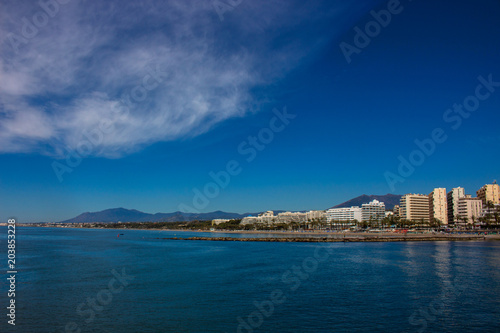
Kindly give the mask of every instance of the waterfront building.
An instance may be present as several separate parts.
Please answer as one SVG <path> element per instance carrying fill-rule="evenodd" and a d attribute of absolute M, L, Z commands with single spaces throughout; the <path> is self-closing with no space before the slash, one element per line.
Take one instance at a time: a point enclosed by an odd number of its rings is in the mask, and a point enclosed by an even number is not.
<path fill-rule="evenodd" d="M 399 205 L 395 205 L 393 208 L 393 212 L 395 217 L 399 217 L 400 215 L 400 207 Z"/>
<path fill-rule="evenodd" d="M 460 187 L 455 187 L 457 188 L 453 188 L 449 193 L 448 191 L 447 195 L 448 223 L 452 223 L 456 221 L 456 217 L 458 216 L 458 207 L 459 199 L 465 197 L 465 192 L 464 188 Z"/>
<path fill-rule="evenodd" d="M 327 216 L 326 215 L 325 211 L 321 210 L 312 210 L 308 212 L 307 211 L 305 217 L 306 221 L 310 221 L 318 219 L 319 220 L 323 219 Z"/>
<path fill-rule="evenodd" d="M 277 215 L 276 222 L 279 223 L 289 223 L 296 222 L 300 223 L 305 221 L 306 219 L 306 213 L 298 212 L 282 212 Z"/>
<path fill-rule="evenodd" d="M 437 220 L 446 225 L 448 224 L 448 214 L 447 197 L 446 188 L 435 188 L 429 195 L 429 221 L 433 224 Z"/>
<path fill-rule="evenodd" d="M 333 221 L 355 221 L 353 220 L 361 221 L 362 215 L 362 210 L 360 207 L 354 206 L 353 207 L 339 208 L 333 208 L 326 211 L 326 218 L 329 223 Z"/>
<path fill-rule="evenodd" d="M 401 198 L 400 203 L 400 218 L 416 222 L 420 222 L 429 223 L 429 198 L 427 195 L 419 194 L 406 194 Z"/>
<path fill-rule="evenodd" d="M 472 198 L 469 194 L 464 197 L 459 199 L 458 208 L 459 223 L 470 223 L 477 222 L 479 217 L 481 217 L 483 212 L 482 208 L 483 206 L 481 198 Z"/>
<path fill-rule="evenodd" d="M 277 216 L 275 216 L 273 211 L 267 211 L 260 214 L 256 217 L 254 216 L 250 216 L 243 218 L 240 224 L 244 225 L 249 224 L 271 224 L 275 222 L 277 218 Z"/>
<path fill-rule="evenodd" d="M 242 225 L 253 224 L 259 224 L 263 223 L 262 219 L 259 217 L 252 216 L 248 216 L 243 218 L 240 224 Z"/>
<path fill-rule="evenodd" d="M 486 205 L 487 202 L 490 202 L 495 205 L 496 204 L 500 204 L 500 187 L 496 182 L 492 184 L 487 184 L 485 185 L 476 192 L 478 199 L 479 197 L 482 201 L 482 205 Z"/>
<path fill-rule="evenodd" d="M 385 217 L 385 204 L 382 202 L 377 201 L 379 200 L 374 200 L 370 202 L 365 204 L 362 204 L 361 211 L 361 221 L 367 221 L 374 220 L 379 221 Z"/>
<path fill-rule="evenodd" d="M 496 222 L 495 215 L 500 213 L 500 204 L 497 204 L 490 207 L 483 205 L 482 209 L 482 213 L 481 216 L 489 221 L 489 223 L 493 223 L 496 224 Z"/>

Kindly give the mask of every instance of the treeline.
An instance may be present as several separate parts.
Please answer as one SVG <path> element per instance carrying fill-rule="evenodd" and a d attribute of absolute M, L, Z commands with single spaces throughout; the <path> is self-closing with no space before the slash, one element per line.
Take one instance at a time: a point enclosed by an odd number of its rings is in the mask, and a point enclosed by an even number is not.
<path fill-rule="evenodd" d="M 242 230 L 240 223 L 242 219 L 236 219 L 217 225 L 212 225 L 212 220 L 197 220 L 186 222 L 187 221 L 177 222 L 130 222 L 108 223 L 87 223 L 83 225 L 83 227 L 96 228 L 103 228 L 120 229 L 124 228 L 129 229 L 161 229 L 184 230 L 208 230 L 212 229 L 221 230 Z"/>

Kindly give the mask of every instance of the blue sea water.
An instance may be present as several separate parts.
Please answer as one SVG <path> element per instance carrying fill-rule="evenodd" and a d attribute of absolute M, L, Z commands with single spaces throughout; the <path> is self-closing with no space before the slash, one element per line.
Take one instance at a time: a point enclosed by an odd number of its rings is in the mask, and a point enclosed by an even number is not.
<path fill-rule="evenodd" d="M 321 243 L 221 242 L 165 240 L 155 238 L 192 236 L 196 233 L 166 231 L 39 228 L 17 227 L 16 326 L 7 325 L 8 285 L 5 277 L 0 285 L 1 332 L 299 332 L 500 332 L 500 242 Z M 4 277 L 7 270 L 7 229 L 1 226 L 0 249 Z"/>

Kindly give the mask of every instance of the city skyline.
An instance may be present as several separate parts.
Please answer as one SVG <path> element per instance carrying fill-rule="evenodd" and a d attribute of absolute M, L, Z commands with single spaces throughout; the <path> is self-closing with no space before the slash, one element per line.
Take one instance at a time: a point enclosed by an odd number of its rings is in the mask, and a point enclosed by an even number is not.
<path fill-rule="evenodd" d="M 500 100 L 500 26 L 500 2 L 487 0 L 477 3 L 417 1 L 362 1 L 352 5 L 318 0 L 304 4 L 294 0 L 285 8 L 276 2 L 243 2 L 224 11 L 210 3 L 177 5 L 156 1 L 97 4 L 72 2 L 50 7 L 34 2 L 5 5 L 2 14 L 0 61 L 0 116 L 0 220 L 15 216 L 20 222 L 61 221 L 85 212 L 121 207 L 149 212 L 173 212 L 178 210 L 252 212 L 274 209 L 299 211 L 324 209 L 362 194 L 430 193 L 435 187 L 462 187 L 472 196 L 482 185 L 498 180 Z M 37 27 L 36 13 L 46 13 L 47 23 Z M 206 193 L 207 200 L 196 202 L 197 193 Z M 345 45 L 357 48 L 347 55 Z"/>

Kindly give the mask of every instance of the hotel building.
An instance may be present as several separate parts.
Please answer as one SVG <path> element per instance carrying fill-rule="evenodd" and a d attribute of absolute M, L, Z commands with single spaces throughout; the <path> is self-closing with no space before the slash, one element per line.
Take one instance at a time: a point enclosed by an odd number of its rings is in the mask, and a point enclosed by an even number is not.
<path fill-rule="evenodd" d="M 385 203 L 374 200 L 368 203 L 362 204 L 362 207 L 355 206 L 347 208 L 334 208 L 327 210 L 326 215 L 328 222 L 335 221 L 352 221 L 356 220 L 361 222 L 368 221 L 371 219 L 378 221 L 385 217 Z"/>
<path fill-rule="evenodd" d="M 305 217 L 306 221 L 310 221 L 313 220 L 318 219 L 320 220 L 325 218 L 326 216 L 326 215 L 325 211 L 319 210 L 313 211 L 315 210 L 311 210 L 311 211 L 304 213 L 306 214 Z"/>
<path fill-rule="evenodd" d="M 494 204 L 500 204 L 500 187 L 498 184 L 494 183 L 495 184 L 487 184 L 485 185 L 475 193 L 477 194 L 477 197 L 481 199 L 484 206 L 487 202 L 490 202 Z"/>
<path fill-rule="evenodd" d="M 353 220 L 361 221 L 362 214 L 362 210 L 360 207 L 354 206 L 353 207 L 345 208 L 334 208 L 327 210 L 326 215 L 327 220 L 329 223 L 333 221 L 355 221 Z"/>
<path fill-rule="evenodd" d="M 379 221 L 385 217 L 385 204 L 382 202 L 377 201 L 379 200 L 374 200 L 369 203 L 363 204 L 362 203 L 361 212 L 361 221 L 369 221 L 370 219 L 374 220 Z"/>
<path fill-rule="evenodd" d="M 429 222 L 429 198 L 427 195 L 417 194 L 406 194 L 401 198 L 400 203 L 400 218 L 408 220 L 418 222 Z"/>
<path fill-rule="evenodd" d="M 447 194 L 445 188 L 435 188 L 429 195 L 429 219 L 432 224 L 438 219 L 442 224 L 448 224 L 448 217 Z"/>
<path fill-rule="evenodd" d="M 458 208 L 458 215 L 459 217 L 467 220 L 467 223 L 471 223 L 476 220 L 481 216 L 482 212 L 482 200 L 479 198 L 472 198 L 469 194 L 464 197 L 459 199 Z"/>
<path fill-rule="evenodd" d="M 455 217 L 458 216 L 458 207 L 459 199 L 465 197 L 465 192 L 464 188 L 460 187 L 456 187 L 458 188 L 454 188 L 449 192 L 447 194 L 448 223 L 452 223 L 456 221 Z"/>

